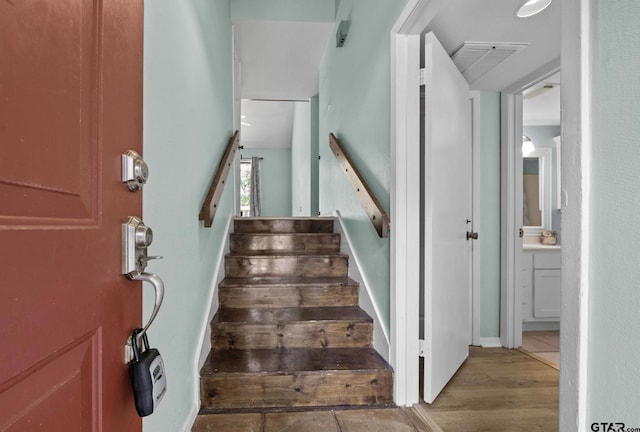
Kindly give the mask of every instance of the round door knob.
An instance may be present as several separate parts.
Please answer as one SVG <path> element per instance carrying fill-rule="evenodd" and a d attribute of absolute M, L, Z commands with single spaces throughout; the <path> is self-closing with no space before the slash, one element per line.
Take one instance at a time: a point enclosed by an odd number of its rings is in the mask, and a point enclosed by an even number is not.
<path fill-rule="evenodd" d="M 140 158 L 135 160 L 134 165 L 134 172 L 135 180 L 140 186 L 146 183 L 148 179 L 149 174 L 149 170 L 146 162 Z"/>

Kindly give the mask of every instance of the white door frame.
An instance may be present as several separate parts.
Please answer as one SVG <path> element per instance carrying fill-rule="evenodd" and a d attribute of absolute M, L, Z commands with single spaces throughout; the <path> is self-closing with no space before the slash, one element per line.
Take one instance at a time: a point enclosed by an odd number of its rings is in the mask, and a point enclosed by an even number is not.
<path fill-rule="evenodd" d="M 500 342 L 504 348 L 519 348 L 522 344 L 522 289 L 523 283 L 521 279 L 522 257 L 522 240 L 518 233 L 522 225 L 522 167 L 521 145 L 523 133 L 523 91 L 557 72 L 560 67 L 560 58 L 543 66 L 508 88 L 501 93 L 501 268 L 500 311 Z"/>
<path fill-rule="evenodd" d="M 421 193 L 419 181 L 420 173 L 420 138 L 419 134 L 420 120 L 419 72 L 420 64 L 420 34 L 445 0 L 409 0 L 391 33 L 391 228 L 393 235 L 391 246 L 391 342 L 390 362 L 394 369 L 394 399 L 396 404 L 403 406 L 415 404 L 419 401 L 419 318 L 420 237 L 415 234 L 420 232 L 419 199 Z M 469 337 L 472 343 L 480 344 L 479 314 L 480 303 L 479 290 L 479 242 L 474 245 L 471 285 L 477 288 L 477 292 L 471 293 L 472 323 Z M 474 194 L 479 194 L 479 154 L 479 127 L 474 127 L 474 149 L 473 156 L 474 176 Z M 477 198 L 473 203 L 472 216 L 475 230 L 479 227 L 479 204 Z M 479 121 L 479 99 L 476 92 L 470 95 L 475 119 Z"/>
<path fill-rule="evenodd" d="M 480 91 L 471 91 L 470 94 L 472 125 L 472 153 L 471 157 L 472 169 L 472 204 L 471 208 L 472 216 L 471 231 L 476 232 L 480 231 L 480 199 L 481 193 L 480 170 L 480 160 L 481 114 L 480 95 Z M 480 234 L 478 238 L 472 242 L 470 278 L 470 344 L 478 346 L 482 344 L 481 340 L 480 325 L 480 301 L 481 297 L 480 292 L 480 280 L 481 258 L 480 251 L 483 238 Z"/>
<path fill-rule="evenodd" d="M 563 267 L 562 288 L 561 347 L 563 367 L 560 376 L 560 430 L 586 430 L 586 390 L 588 314 L 589 200 L 590 151 L 592 135 L 590 127 L 591 105 L 591 58 L 594 44 L 595 0 L 563 0 L 562 5 L 562 123 L 562 169 L 567 175 L 563 176 Z M 420 33 L 446 0 L 409 0 L 391 32 L 391 176 L 391 214 L 393 239 L 391 245 L 391 363 L 395 370 L 394 397 L 396 404 L 402 406 L 411 405 L 418 402 L 417 364 L 418 290 L 416 258 L 420 248 L 414 240 L 419 229 L 419 219 L 410 199 L 418 194 L 415 183 L 417 152 L 419 148 L 419 93 L 412 90 L 417 80 L 417 60 L 414 53 L 419 53 Z M 510 338 L 508 333 L 500 336 Z"/>

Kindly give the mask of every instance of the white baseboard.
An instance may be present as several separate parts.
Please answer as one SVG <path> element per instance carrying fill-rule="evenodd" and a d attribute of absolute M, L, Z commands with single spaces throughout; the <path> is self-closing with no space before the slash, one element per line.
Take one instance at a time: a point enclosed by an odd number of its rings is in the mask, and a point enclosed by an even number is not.
<path fill-rule="evenodd" d="M 480 341 L 480 343 L 483 348 L 493 348 L 502 347 L 502 345 L 499 337 L 488 337 L 482 338 L 481 336 Z"/>
<path fill-rule="evenodd" d="M 233 223 L 234 215 L 229 213 L 222 249 L 217 261 L 212 280 L 212 284 L 207 301 L 210 306 L 209 312 L 202 322 L 199 337 L 201 344 L 196 356 L 194 358 L 194 383 L 198 383 L 194 387 L 194 397 L 191 410 L 184 423 L 181 429 L 182 432 L 190 432 L 200 409 L 200 372 L 211 349 L 211 335 L 210 323 L 218 308 L 218 286 L 224 277 L 224 262 L 225 256 L 229 251 L 229 235 L 233 230 Z"/>
<path fill-rule="evenodd" d="M 522 329 L 524 331 L 545 331 L 560 330 L 560 322 L 556 321 L 551 322 L 523 322 Z"/>
<path fill-rule="evenodd" d="M 379 309 L 372 296 L 370 290 L 370 284 L 367 283 L 367 277 L 360 272 L 360 261 L 353 250 L 351 240 L 343 225 L 340 213 L 336 209 L 334 216 L 336 221 L 334 230 L 341 235 L 341 252 L 349 256 L 349 277 L 359 283 L 359 306 L 373 318 L 374 329 L 373 336 L 373 346 L 388 363 L 390 356 L 390 341 L 388 333 L 383 326 Z"/>

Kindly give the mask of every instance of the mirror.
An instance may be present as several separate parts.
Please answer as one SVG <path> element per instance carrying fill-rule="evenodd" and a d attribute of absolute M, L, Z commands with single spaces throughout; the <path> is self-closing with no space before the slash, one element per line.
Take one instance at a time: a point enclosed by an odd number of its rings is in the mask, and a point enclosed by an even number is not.
<path fill-rule="evenodd" d="M 560 92 L 560 74 L 557 72 L 542 79 L 522 92 L 522 141 L 518 144 L 522 144 L 522 208 L 523 212 L 522 223 L 524 236 L 540 236 L 543 230 L 557 232 L 560 241 L 560 188 L 561 182 L 560 141 L 561 129 Z"/>
<path fill-rule="evenodd" d="M 526 235 L 540 235 L 541 230 L 551 230 L 551 171 L 550 167 L 551 163 L 551 148 L 536 148 L 523 158 L 523 229 Z"/>

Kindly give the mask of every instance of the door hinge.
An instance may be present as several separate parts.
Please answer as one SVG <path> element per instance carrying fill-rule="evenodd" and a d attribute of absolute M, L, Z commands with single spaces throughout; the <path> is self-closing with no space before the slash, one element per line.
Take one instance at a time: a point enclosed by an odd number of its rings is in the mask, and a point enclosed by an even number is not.
<path fill-rule="evenodd" d="M 425 76 L 425 68 L 421 68 L 419 71 L 419 86 L 426 85 Z"/>
<path fill-rule="evenodd" d="M 425 341 L 421 339 L 419 341 L 419 357 L 425 357 Z"/>

